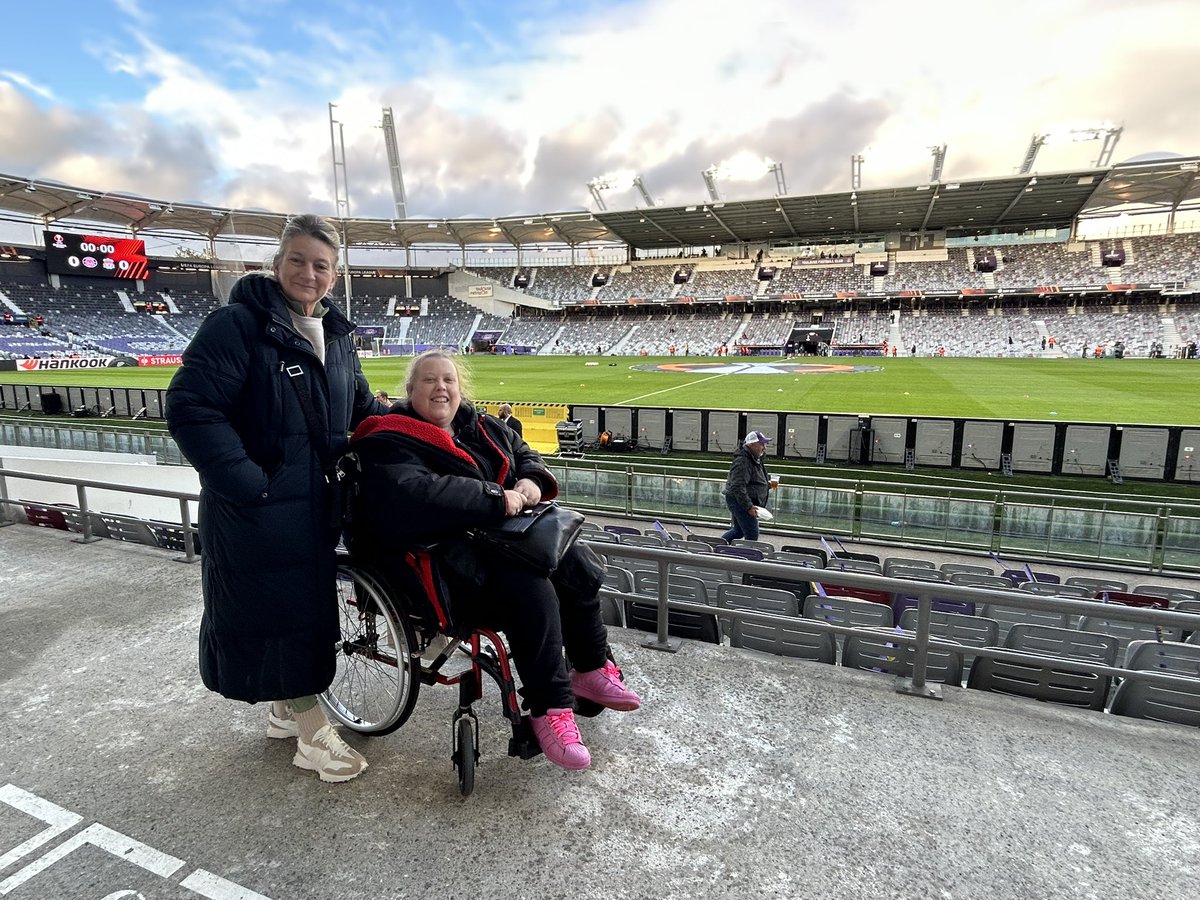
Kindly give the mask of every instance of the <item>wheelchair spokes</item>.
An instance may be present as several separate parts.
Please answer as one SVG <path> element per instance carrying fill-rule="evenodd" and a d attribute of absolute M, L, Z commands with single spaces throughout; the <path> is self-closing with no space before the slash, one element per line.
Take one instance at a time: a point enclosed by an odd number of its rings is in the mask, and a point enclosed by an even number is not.
<path fill-rule="evenodd" d="M 415 704 L 419 683 L 412 656 L 414 641 L 411 626 L 398 612 L 394 603 L 374 577 L 364 570 L 340 567 L 337 581 L 337 598 L 342 638 L 337 648 L 336 674 L 333 682 L 322 698 L 334 718 L 357 731 L 367 734 L 386 734 L 398 728 L 407 718 Z"/>

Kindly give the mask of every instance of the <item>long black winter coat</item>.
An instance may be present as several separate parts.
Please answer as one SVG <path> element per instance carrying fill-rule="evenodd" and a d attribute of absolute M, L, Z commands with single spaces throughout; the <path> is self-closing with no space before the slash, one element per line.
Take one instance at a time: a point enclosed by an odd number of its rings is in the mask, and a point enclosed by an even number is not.
<path fill-rule="evenodd" d="M 200 476 L 202 490 L 199 508 L 204 608 L 200 631 L 200 670 L 205 686 L 228 697 L 251 702 L 295 698 L 322 692 L 332 683 L 339 630 L 335 594 L 335 529 L 331 527 L 323 473 L 290 375 L 298 366 L 334 454 L 345 448 L 347 432 L 365 417 L 385 410 L 371 394 L 352 344 L 353 325 L 333 305 L 322 319 L 327 347 L 324 367 L 307 341 L 295 331 L 282 293 L 274 280 L 262 275 L 247 275 L 235 284 L 229 303 L 209 315 L 186 350 L 166 395 L 166 417 L 171 434 Z"/>
<path fill-rule="evenodd" d="M 520 478 L 530 478 L 539 484 L 545 501 L 558 495 L 557 483 L 536 452 L 500 420 L 463 406 L 455 417 L 456 438 L 417 417 L 405 403 L 396 404 L 389 415 L 369 418 L 355 431 L 350 448 L 359 457 L 362 472 L 352 525 L 352 550 L 381 558 L 394 555 L 397 546 L 438 544 L 436 553 L 444 564 L 443 571 L 458 583 L 480 584 L 488 561 L 465 535 L 466 529 L 501 522 L 505 516 L 504 489 L 511 489 Z"/>

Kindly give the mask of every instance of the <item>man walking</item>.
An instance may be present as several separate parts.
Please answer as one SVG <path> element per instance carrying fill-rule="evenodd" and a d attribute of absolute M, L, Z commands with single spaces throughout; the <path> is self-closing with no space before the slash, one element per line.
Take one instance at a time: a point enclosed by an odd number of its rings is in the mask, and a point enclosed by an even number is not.
<path fill-rule="evenodd" d="M 759 540 L 758 508 L 765 506 L 771 486 L 763 461 L 763 457 L 769 440 L 761 431 L 750 431 L 733 458 L 724 491 L 725 500 L 732 519 L 732 527 L 721 536 L 727 541 L 742 538 L 750 540 Z"/>

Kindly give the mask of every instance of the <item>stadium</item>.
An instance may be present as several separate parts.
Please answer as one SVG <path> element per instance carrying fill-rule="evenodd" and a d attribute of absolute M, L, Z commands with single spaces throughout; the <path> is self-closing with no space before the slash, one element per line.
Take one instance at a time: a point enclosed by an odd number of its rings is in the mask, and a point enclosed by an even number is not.
<path fill-rule="evenodd" d="M 604 845 L 621 868 L 614 896 L 1191 896 L 1200 824 L 1184 798 L 1193 786 L 1200 707 L 1200 426 L 1192 399 L 1200 386 L 1200 157 L 1163 154 L 1060 172 L 1035 171 L 1036 145 L 1020 174 L 840 192 L 709 202 L 608 211 L 595 182 L 596 211 L 472 219 L 334 218 L 349 259 L 332 299 L 349 314 L 370 386 L 398 397 L 407 358 L 433 346 L 466 354 L 483 408 L 510 401 L 562 486 L 561 500 L 590 516 L 582 538 L 606 560 L 605 616 L 614 643 L 668 711 L 642 717 L 635 740 L 600 718 L 615 749 L 591 786 L 538 783 L 548 770 L 502 758 L 502 721 L 481 722 L 484 777 L 469 803 L 459 807 L 443 744 L 452 698 L 424 696 L 410 725 L 371 746 L 379 778 L 329 818 L 381 858 L 324 847 L 306 873 L 327 897 L 382 892 L 441 841 L 427 886 L 558 896 L 562 889 L 525 871 L 524 862 L 576 824 L 555 799 L 562 790 L 630 828 Z M 5 632 L 18 638 L 3 695 L 41 754 L 72 743 L 69 723 L 31 700 L 65 677 L 60 638 L 70 639 L 73 671 L 98 675 L 61 689 L 71 704 L 106 708 L 106 684 L 119 683 L 156 715 L 113 739 L 163 750 L 180 724 L 154 700 L 165 683 L 168 704 L 201 704 L 191 662 L 200 591 L 195 561 L 197 478 L 162 427 L 165 389 L 189 340 L 241 274 L 262 269 L 288 218 L 285 213 L 188 204 L 15 175 L 0 175 L 0 216 L 42 238 L 0 249 L 0 497 L 6 584 Z M 141 840 L 96 825 L 87 852 L 136 853 L 146 874 L 34 862 L 29 815 L 52 831 L 75 814 L 43 800 L 57 774 L 37 753 L 19 763 L 0 799 L 26 818 L 1 818 L 0 894 L 68 897 L 75 882 L 156 890 L 170 871 L 181 896 L 290 896 L 287 879 L 262 871 L 274 845 L 257 834 L 276 814 L 229 812 L 236 825 L 218 860 L 188 875 L 143 842 L 155 831 L 198 866 L 205 851 L 151 809 L 104 801 L 95 814 Z M 768 467 L 783 478 L 763 540 L 724 545 L 723 483 L 731 454 L 751 430 L 769 435 Z M 213 791 L 229 790 L 193 760 L 186 767 L 199 786 L 158 783 L 161 799 L 205 820 Z M 464 827 L 487 846 L 503 889 L 462 866 Z M 78 623 L 60 623 L 43 595 L 88 597 Z M 491 823 L 524 812 L 533 844 L 495 836 Z M 606 881 L 580 856 L 579 897 L 606 894 Z M 304 803 L 277 765 L 265 790 Z M 259 794 L 253 773 L 237 773 L 236 791 Z M 297 840 L 321 846 L 320 832 L 303 828 Z"/>

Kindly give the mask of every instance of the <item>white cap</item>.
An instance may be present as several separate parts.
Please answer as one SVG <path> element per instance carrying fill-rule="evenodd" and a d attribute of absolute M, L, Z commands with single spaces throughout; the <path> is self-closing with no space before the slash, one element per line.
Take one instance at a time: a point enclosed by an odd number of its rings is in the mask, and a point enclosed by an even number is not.
<path fill-rule="evenodd" d="M 744 440 L 744 446 L 749 446 L 753 444 L 761 443 L 766 444 L 770 442 L 770 439 L 760 431 L 755 430 L 748 433 Z"/>

